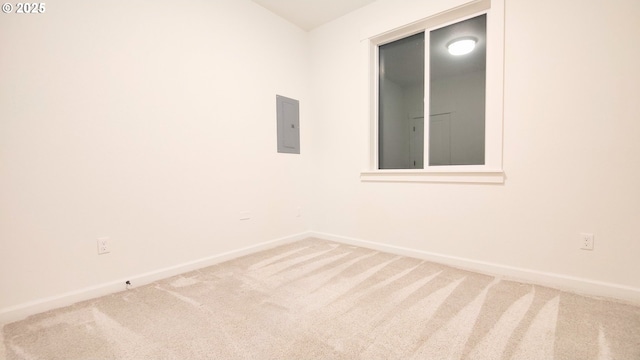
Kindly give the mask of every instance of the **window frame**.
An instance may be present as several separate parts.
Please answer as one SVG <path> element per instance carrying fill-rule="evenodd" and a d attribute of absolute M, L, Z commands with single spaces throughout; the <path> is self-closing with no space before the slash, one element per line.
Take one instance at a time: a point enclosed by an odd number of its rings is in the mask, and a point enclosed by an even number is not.
<path fill-rule="evenodd" d="M 369 37 L 370 111 L 370 130 L 369 169 L 361 172 L 361 181 L 402 182 L 486 183 L 500 184 L 504 182 L 505 177 L 502 165 L 503 132 L 504 54 L 504 0 L 481 0 L 472 2 L 434 14 L 422 20 Z M 378 102 L 379 46 L 425 31 L 425 40 L 429 37 L 429 32 L 482 14 L 487 14 L 486 96 L 485 103 L 485 165 L 429 165 L 428 158 L 425 156 L 424 169 L 379 169 L 378 129 L 379 123 Z M 429 48 L 427 43 L 425 49 L 425 114 L 429 111 Z M 425 137 L 424 146 L 428 149 L 428 127 L 425 120 Z M 427 149 L 424 154 L 428 155 Z"/>

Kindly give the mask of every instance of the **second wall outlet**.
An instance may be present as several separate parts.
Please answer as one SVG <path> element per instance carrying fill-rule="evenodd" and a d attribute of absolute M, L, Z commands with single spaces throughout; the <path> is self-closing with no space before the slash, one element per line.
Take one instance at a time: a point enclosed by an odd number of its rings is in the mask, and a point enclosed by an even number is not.
<path fill-rule="evenodd" d="M 244 211 L 240 213 L 240 220 L 250 220 L 251 218 L 251 213 L 248 211 Z"/>
<path fill-rule="evenodd" d="M 98 254 L 100 255 L 105 254 L 110 252 L 110 241 L 109 237 L 102 237 L 97 239 Z"/>

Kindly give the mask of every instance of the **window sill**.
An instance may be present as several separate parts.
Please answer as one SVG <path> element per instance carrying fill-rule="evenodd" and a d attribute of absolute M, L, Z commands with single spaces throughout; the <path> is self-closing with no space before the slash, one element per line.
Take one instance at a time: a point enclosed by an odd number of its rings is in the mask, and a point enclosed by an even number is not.
<path fill-rule="evenodd" d="M 362 171 L 360 178 L 362 182 L 402 182 L 425 183 L 470 183 L 503 184 L 505 180 L 505 176 L 503 170 L 476 170 L 456 169 L 446 168 L 448 169 L 410 170 L 384 170 Z"/>

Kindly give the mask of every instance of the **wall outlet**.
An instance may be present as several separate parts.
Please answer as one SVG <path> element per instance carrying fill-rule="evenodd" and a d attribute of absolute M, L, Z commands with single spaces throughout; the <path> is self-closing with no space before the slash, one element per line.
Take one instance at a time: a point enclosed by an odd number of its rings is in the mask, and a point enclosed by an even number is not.
<path fill-rule="evenodd" d="M 98 255 L 100 255 L 105 254 L 110 252 L 110 241 L 109 237 L 102 237 L 97 239 L 97 247 Z"/>
<path fill-rule="evenodd" d="M 580 249 L 587 250 L 594 250 L 594 235 L 589 233 L 581 233 L 580 236 Z"/>
<path fill-rule="evenodd" d="M 302 208 L 300 207 L 299 206 L 296 210 L 296 217 L 298 218 L 302 217 Z"/>

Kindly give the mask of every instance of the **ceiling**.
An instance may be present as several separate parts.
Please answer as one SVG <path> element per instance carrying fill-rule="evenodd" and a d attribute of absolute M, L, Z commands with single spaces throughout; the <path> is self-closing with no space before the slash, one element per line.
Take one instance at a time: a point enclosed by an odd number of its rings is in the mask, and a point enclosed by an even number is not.
<path fill-rule="evenodd" d="M 256 3 L 307 31 L 311 30 L 325 23 L 329 22 L 368 4 L 375 2 L 377 0 L 251 0 Z"/>

